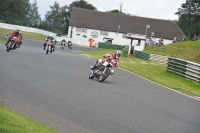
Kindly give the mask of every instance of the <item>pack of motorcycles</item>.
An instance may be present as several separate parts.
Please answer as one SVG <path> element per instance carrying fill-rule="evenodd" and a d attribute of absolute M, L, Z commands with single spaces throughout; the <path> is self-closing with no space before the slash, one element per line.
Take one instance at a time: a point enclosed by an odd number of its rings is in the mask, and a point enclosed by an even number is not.
<path fill-rule="evenodd" d="M 91 66 L 90 65 L 90 70 L 89 79 L 93 79 L 94 78 L 98 80 L 99 82 L 103 82 L 109 75 L 113 75 L 114 73 L 113 66 L 114 68 L 115 61 L 113 60 L 108 60 L 110 61 L 106 61 L 103 63 L 99 63 L 97 67 Z M 16 43 L 17 41 L 15 37 L 11 37 L 6 47 L 6 51 L 8 52 L 12 50 L 14 50 L 20 47 L 19 43 Z M 55 48 L 56 41 L 55 40 L 51 41 L 50 39 L 48 40 L 47 41 L 46 48 L 45 50 L 47 55 L 50 51 L 50 53 L 54 52 Z M 68 43 L 68 48 L 72 49 L 72 43 L 70 43 L 72 42 Z M 63 50 L 65 46 L 65 42 L 62 42 L 61 45 L 61 46 Z"/>

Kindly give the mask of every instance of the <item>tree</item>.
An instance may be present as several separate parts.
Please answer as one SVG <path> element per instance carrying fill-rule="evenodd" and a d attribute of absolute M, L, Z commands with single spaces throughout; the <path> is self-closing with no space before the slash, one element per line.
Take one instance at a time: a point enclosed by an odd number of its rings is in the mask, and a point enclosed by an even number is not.
<path fill-rule="evenodd" d="M 120 4 L 119 2 L 119 6 L 120 10 L 119 9 L 120 13 L 125 14 L 123 13 L 124 9 L 123 8 L 124 4 L 123 6 L 123 2 L 122 0 Z"/>
<path fill-rule="evenodd" d="M 62 31 L 62 33 L 64 32 L 63 28 L 67 27 L 65 26 L 66 24 L 67 13 L 66 11 L 67 7 L 66 5 L 62 7 L 60 6 L 58 2 L 55 1 L 53 6 L 50 6 L 51 11 L 48 11 L 46 15 L 45 14 L 45 18 L 50 26 L 53 26 L 53 31 L 59 33 L 60 35 Z"/>
<path fill-rule="evenodd" d="M 13 1 L 11 0 L 0 0 L 0 3 L 4 3 L 2 4 L 1 4 L 0 8 L 0 12 L 6 11 L 12 7 L 13 7 Z"/>
<path fill-rule="evenodd" d="M 120 14 L 126 14 L 122 11 L 124 11 L 123 7 L 124 5 L 123 6 L 123 2 L 122 0 L 119 4 L 119 10 L 117 9 L 115 9 L 107 12 L 113 13 Z"/>
<path fill-rule="evenodd" d="M 32 4 L 30 4 L 30 7 L 28 11 L 28 17 L 30 26 L 37 27 L 41 22 L 40 23 L 41 19 L 40 15 L 38 11 L 37 1 L 35 0 L 34 0 Z"/>
<path fill-rule="evenodd" d="M 66 16 L 67 14 L 67 18 L 66 21 L 67 27 L 66 32 L 68 32 L 69 20 L 69 19 L 71 16 L 72 8 L 75 7 L 85 9 L 93 10 L 97 10 L 97 8 L 91 4 L 84 0 L 77 0 L 73 2 L 68 6 Z"/>
<path fill-rule="evenodd" d="M 73 2 L 69 5 L 69 8 L 68 8 L 71 13 L 72 8 L 75 7 L 85 9 L 93 10 L 97 10 L 96 7 L 94 7 L 91 3 L 90 5 L 87 1 L 83 0 L 77 0 Z"/>
<path fill-rule="evenodd" d="M 107 12 L 118 14 L 126 14 L 117 9 L 115 9 Z"/>
<path fill-rule="evenodd" d="M 186 0 L 186 3 L 183 3 L 181 7 L 182 8 L 179 8 L 177 13 L 176 13 L 179 17 L 178 23 L 177 23 L 184 33 L 188 38 L 192 38 L 195 34 L 198 35 L 200 34 L 200 30 L 199 32 L 200 26 L 200 16 L 199 18 L 200 12 L 200 4 L 199 0 Z"/>
<path fill-rule="evenodd" d="M 27 16 L 29 8 L 30 3 L 29 0 L 1 0 L 2 4 L 3 3 L 0 7 L 0 12 L 1 10 L 0 16 L 0 20 L 2 20 L 2 22 L 7 23 L 15 24 L 20 25 L 26 25 L 27 21 Z"/>

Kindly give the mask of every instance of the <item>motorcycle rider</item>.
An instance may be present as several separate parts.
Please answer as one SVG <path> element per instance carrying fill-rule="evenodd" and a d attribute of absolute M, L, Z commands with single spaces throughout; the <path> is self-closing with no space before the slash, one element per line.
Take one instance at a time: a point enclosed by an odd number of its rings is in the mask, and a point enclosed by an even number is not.
<path fill-rule="evenodd" d="M 7 45 L 12 38 L 12 37 L 16 37 L 17 38 L 15 44 L 19 44 L 19 48 L 22 43 L 22 37 L 21 30 L 17 29 L 13 32 L 12 32 L 5 45 L 7 48 Z"/>
<path fill-rule="evenodd" d="M 104 63 L 106 61 L 111 61 L 112 59 L 116 62 L 115 67 L 118 68 L 118 65 L 119 59 L 121 55 L 121 51 L 120 50 L 116 50 L 114 53 L 110 52 L 104 55 L 103 54 L 104 59 L 98 59 L 95 64 L 91 69 L 91 70 L 95 70 L 99 65 L 100 64 Z"/>
<path fill-rule="evenodd" d="M 68 44 L 68 48 L 70 43 L 72 44 L 73 43 L 69 40 L 67 44 Z"/>
<path fill-rule="evenodd" d="M 18 45 L 19 49 L 22 43 L 22 37 L 23 39 L 22 34 L 20 29 L 19 32 L 19 37 L 18 35 L 19 41 L 19 47 Z"/>
<path fill-rule="evenodd" d="M 64 48 L 65 46 L 66 40 L 64 38 L 61 42 L 61 48 L 62 46 L 63 41 L 64 43 Z"/>
<path fill-rule="evenodd" d="M 42 45 L 44 46 L 43 50 L 47 49 L 46 48 L 47 43 L 48 39 L 50 39 L 52 44 L 51 48 L 52 47 L 53 49 L 54 45 L 54 41 L 53 43 L 54 38 L 51 33 L 48 37 L 47 35 L 47 39 L 46 37 L 44 44 Z"/>

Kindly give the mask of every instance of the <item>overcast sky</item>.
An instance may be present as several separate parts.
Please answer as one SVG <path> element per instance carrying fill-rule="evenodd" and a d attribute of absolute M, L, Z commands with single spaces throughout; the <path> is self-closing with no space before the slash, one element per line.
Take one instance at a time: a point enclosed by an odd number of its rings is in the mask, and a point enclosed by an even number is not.
<path fill-rule="evenodd" d="M 87 1 L 91 4 L 96 7 L 98 11 L 109 11 L 115 9 L 119 9 L 119 4 L 123 1 L 123 11 L 126 13 L 134 14 L 143 17 L 155 18 L 160 19 L 169 19 L 171 20 L 178 19 L 178 16 L 176 15 L 175 14 L 181 6 L 182 4 L 186 2 L 186 0 L 86 0 Z M 62 6 L 66 4 L 67 5 L 71 4 L 71 3 L 76 0 L 48 0 L 48 3 L 47 0 L 37 0 L 38 4 L 39 12 L 41 15 L 42 19 L 44 19 L 44 17 L 47 11 L 50 11 L 49 5 L 54 5 L 52 4 L 56 1 Z"/>

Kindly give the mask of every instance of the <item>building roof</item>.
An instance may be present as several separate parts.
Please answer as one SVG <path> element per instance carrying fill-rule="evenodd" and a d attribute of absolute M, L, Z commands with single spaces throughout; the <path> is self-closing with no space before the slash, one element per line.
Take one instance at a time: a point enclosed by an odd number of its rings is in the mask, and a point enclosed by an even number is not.
<path fill-rule="evenodd" d="M 173 40 L 174 36 L 176 36 L 178 40 L 182 39 L 184 34 L 175 22 L 170 20 L 165 20 L 149 18 L 134 16 L 130 16 L 122 14 L 117 14 L 105 12 L 101 12 L 92 10 L 89 10 L 77 8 L 73 8 L 72 11 L 69 25 L 72 26 L 76 27 L 93 29 L 106 31 L 124 33 L 124 34 L 131 33 L 145 35 L 146 27 L 146 25 L 150 25 L 150 27 L 147 31 L 147 36 L 151 36 L 151 32 L 154 32 L 154 37 L 164 37 L 162 38 Z"/>

